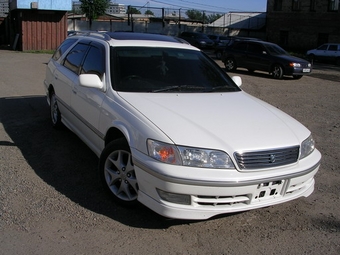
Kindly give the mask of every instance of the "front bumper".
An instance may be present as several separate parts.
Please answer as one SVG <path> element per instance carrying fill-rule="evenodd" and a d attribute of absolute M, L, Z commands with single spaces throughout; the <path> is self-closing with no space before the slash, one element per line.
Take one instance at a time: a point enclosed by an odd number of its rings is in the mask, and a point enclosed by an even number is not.
<path fill-rule="evenodd" d="M 239 180 L 233 179 L 232 173 L 229 180 L 223 177 L 218 178 L 212 170 L 212 179 L 205 178 L 203 179 L 198 175 L 193 175 L 189 173 L 185 176 L 185 167 L 172 166 L 149 160 L 134 157 L 135 169 L 139 185 L 139 189 L 138 200 L 143 204 L 159 214 L 169 218 L 186 219 L 207 219 L 216 215 L 244 211 L 273 205 L 285 202 L 301 197 L 307 197 L 314 191 L 314 176 L 318 171 L 320 163 L 321 155 L 317 150 L 311 155 L 315 164 L 306 163 L 302 163 L 300 167 L 295 166 L 295 172 L 282 169 L 274 175 L 271 170 L 265 174 L 259 173 L 256 179 L 256 174 L 240 173 L 245 177 L 235 177 Z M 190 204 L 183 204 L 166 201 L 161 198 L 157 190 L 168 193 L 184 195 L 189 197 Z M 150 165 L 154 166 L 159 164 L 168 169 L 162 172 L 150 170 Z M 301 171 L 296 171 L 297 168 L 306 167 Z M 167 170 L 172 170 L 171 175 L 166 173 Z M 179 174 L 180 178 L 175 177 L 177 171 Z M 198 171 L 202 169 L 191 168 L 189 171 L 196 169 Z M 203 171 L 209 171 L 212 169 L 204 169 Z"/>

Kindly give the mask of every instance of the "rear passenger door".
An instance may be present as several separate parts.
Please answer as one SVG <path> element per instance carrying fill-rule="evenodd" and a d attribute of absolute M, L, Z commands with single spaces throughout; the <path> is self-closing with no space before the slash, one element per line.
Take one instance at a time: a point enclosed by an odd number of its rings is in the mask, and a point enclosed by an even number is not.
<path fill-rule="evenodd" d="M 88 49 L 88 45 L 81 43 L 77 43 L 67 54 L 63 60 L 61 60 L 59 64 L 56 64 L 56 68 L 54 72 L 55 81 L 54 82 L 54 87 L 57 98 L 59 105 L 61 111 L 66 125 L 72 127 L 73 114 L 72 112 L 71 103 L 72 91 L 74 86 L 74 82 L 77 80 L 79 67 Z"/>
<path fill-rule="evenodd" d="M 258 43 L 249 42 L 248 44 L 246 62 L 247 60 L 247 68 L 250 70 L 256 70 L 267 71 L 269 68 L 270 62 L 266 51 L 262 45 Z"/>

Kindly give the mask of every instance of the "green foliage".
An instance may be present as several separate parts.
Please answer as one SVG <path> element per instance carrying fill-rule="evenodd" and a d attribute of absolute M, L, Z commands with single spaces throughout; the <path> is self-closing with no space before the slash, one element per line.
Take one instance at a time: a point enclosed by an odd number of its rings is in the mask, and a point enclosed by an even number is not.
<path fill-rule="evenodd" d="M 203 23 L 210 23 L 216 20 L 222 16 L 223 15 L 217 14 L 212 14 L 207 16 L 205 13 L 197 10 L 191 9 L 193 10 L 187 10 L 185 14 L 187 15 L 189 19 L 202 22 Z"/>
<path fill-rule="evenodd" d="M 154 14 L 151 10 L 147 10 L 147 12 L 146 10 L 144 14 L 147 15 L 154 15 Z"/>
<path fill-rule="evenodd" d="M 80 0 L 81 4 L 80 9 L 81 7 L 82 12 L 90 19 L 96 19 L 100 16 L 104 14 L 105 14 L 106 9 L 109 7 L 110 0 Z"/>
<path fill-rule="evenodd" d="M 129 14 L 141 14 L 141 12 L 135 8 L 134 7 L 130 7 L 127 12 Z"/>

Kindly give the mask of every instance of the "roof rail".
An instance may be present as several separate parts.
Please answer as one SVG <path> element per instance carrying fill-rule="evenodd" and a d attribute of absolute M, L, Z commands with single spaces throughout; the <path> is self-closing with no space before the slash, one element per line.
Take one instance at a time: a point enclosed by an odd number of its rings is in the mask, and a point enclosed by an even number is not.
<path fill-rule="evenodd" d="M 108 41 L 112 38 L 106 33 L 106 31 L 101 32 L 97 31 L 75 31 L 75 32 L 69 35 L 70 36 L 82 35 L 83 36 L 96 37 L 100 39 L 102 39 Z"/>

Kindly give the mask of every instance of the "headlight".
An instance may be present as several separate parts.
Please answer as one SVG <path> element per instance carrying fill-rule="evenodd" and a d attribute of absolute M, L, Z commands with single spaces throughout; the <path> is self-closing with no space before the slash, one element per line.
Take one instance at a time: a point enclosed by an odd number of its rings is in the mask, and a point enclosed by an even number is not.
<path fill-rule="evenodd" d="M 301 64 L 299 63 L 290 63 L 290 66 L 293 67 L 301 67 Z"/>
<path fill-rule="evenodd" d="M 194 148 L 181 146 L 177 146 L 163 143 L 158 141 L 148 140 L 148 149 L 149 155 L 155 159 L 165 163 L 195 167 L 208 168 L 224 168 L 222 169 L 231 168 L 235 168 L 233 163 L 231 159 L 228 154 L 222 151 L 213 150 L 198 148 Z"/>
<path fill-rule="evenodd" d="M 301 146 L 301 150 L 300 159 L 302 159 L 304 158 L 313 152 L 315 148 L 315 142 L 311 134 L 307 139 L 302 142 Z"/>

